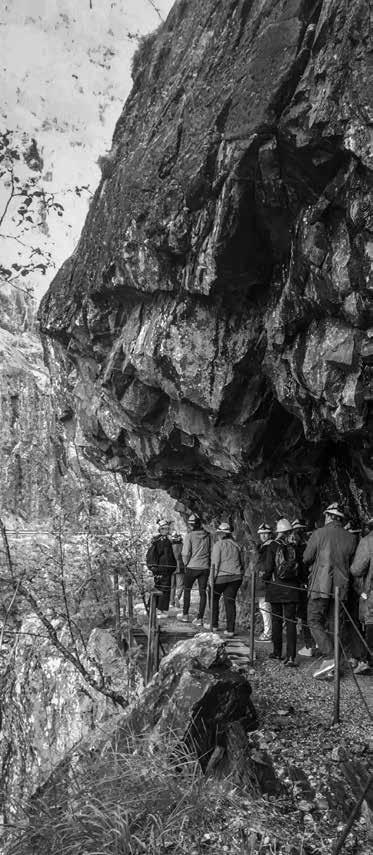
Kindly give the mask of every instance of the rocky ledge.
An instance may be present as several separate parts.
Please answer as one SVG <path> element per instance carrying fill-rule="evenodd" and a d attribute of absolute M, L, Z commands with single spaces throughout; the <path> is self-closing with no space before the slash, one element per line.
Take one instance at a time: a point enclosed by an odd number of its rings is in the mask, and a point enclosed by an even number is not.
<path fill-rule="evenodd" d="M 373 317 L 372 92 L 368 70 L 371 57 L 369 4 L 362 0 L 283 0 L 178 1 L 159 31 L 144 41 L 133 63 L 133 89 L 116 127 L 111 152 L 102 159 L 102 175 L 76 253 L 62 266 L 41 305 L 41 328 L 69 357 L 76 376 L 75 402 L 91 454 L 104 465 L 143 485 L 163 487 L 190 507 L 221 511 L 228 503 L 252 525 L 267 509 L 318 512 L 320 502 L 343 493 L 353 510 L 363 515 L 371 494 Z"/>

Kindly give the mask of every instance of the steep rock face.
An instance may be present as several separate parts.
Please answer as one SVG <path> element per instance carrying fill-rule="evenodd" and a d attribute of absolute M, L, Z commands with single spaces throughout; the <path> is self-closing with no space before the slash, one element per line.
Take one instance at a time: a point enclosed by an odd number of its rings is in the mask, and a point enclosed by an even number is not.
<path fill-rule="evenodd" d="M 36 334 L 33 301 L 20 291 L 14 291 L 10 285 L 2 284 L 0 288 L 0 448 L 0 513 L 6 517 L 20 517 L 27 521 L 49 517 L 58 494 L 61 472 L 58 461 L 62 454 L 52 406 L 49 375 L 44 363 L 40 337 Z"/>
<path fill-rule="evenodd" d="M 102 465 L 124 472 L 126 479 L 164 487 L 191 507 L 236 508 L 249 522 L 268 510 L 318 510 L 320 502 L 342 493 L 362 515 L 371 491 L 370 440 L 372 385 L 372 273 L 373 239 L 370 56 L 370 12 L 365 0 L 346 5 L 342 0 L 267 0 L 261 3 L 238 0 L 222 3 L 178 0 L 162 28 L 144 43 L 133 64 L 134 87 L 115 130 L 113 143 L 76 252 L 61 268 L 42 304 L 40 316 L 43 331 L 59 340 L 79 372 L 74 397 L 92 454 L 100 454 Z"/>

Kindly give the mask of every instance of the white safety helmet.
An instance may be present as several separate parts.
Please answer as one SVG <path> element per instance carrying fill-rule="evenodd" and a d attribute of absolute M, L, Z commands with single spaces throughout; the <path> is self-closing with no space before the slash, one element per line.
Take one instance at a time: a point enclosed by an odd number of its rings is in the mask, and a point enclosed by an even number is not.
<path fill-rule="evenodd" d="M 284 518 L 282 518 L 277 522 L 276 527 L 276 534 L 283 534 L 292 531 L 292 526 L 288 519 Z"/>
<path fill-rule="evenodd" d="M 329 505 L 324 511 L 324 515 L 329 514 L 335 516 L 339 518 L 344 518 L 345 514 L 341 511 L 340 507 L 337 502 L 334 502 Z"/>
<path fill-rule="evenodd" d="M 264 522 L 264 523 L 261 524 L 257 530 L 257 533 L 260 534 L 271 534 L 272 532 L 272 530 L 268 524 Z"/>
<path fill-rule="evenodd" d="M 225 534 L 231 533 L 231 527 L 229 523 L 225 522 L 221 522 L 219 526 L 216 531 L 222 533 L 227 533 Z"/>
<path fill-rule="evenodd" d="M 163 518 L 162 518 L 158 520 L 157 519 L 157 524 L 158 528 L 167 527 L 165 526 L 170 526 L 170 521 Z"/>
<path fill-rule="evenodd" d="M 297 518 L 297 519 L 294 520 L 291 525 L 293 530 L 304 530 L 307 528 L 306 524 Z"/>

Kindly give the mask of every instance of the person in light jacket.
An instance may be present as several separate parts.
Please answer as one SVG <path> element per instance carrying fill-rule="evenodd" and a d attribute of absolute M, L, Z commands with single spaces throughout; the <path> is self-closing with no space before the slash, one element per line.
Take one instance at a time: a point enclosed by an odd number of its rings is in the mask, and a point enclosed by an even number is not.
<path fill-rule="evenodd" d="M 373 665 L 373 517 L 368 522 L 368 527 L 371 529 L 367 535 L 360 540 L 356 552 L 351 568 L 351 574 L 354 579 L 359 580 L 361 584 L 360 591 L 360 619 L 365 627 L 365 639 L 369 652 L 367 651 L 360 663 L 355 669 L 355 673 L 364 673 L 370 669 Z"/>
<path fill-rule="evenodd" d="M 256 592 L 258 599 L 259 611 L 263 621 L 263 631 L 259 637 L 258 641 L 270 642 L 272 639 L 272 622 L 271 605 L 266 599 L 266 584 L 264 580 L 265 571 L 268 560 L 268 556 L 275 547 L 275 544 L 270 526 L 263 522 L 259 527 L 257 531 L 260 541 L 258 549 L 258 558 L 255 569 L 256 575 Z"/>
<path fill-rule="evenodd" d="M 334 614 L 334 597 L 335 587 L 339 587 L 341 601 L 347 601 L 350 577 L 350 567 L 356 547 L 355 537 L 343 528 L 344 514 L 337 503 L 332 503 L 325 511 L 325 525 L 312 533 L 303 555 L 303 564 L 310 567 L 308 595 L 307 621 L 317 647 L 326 658 L 314 674 L 314 678 L 323 678 L 335 670 L 333 636 Z M 341 608 L 341 632 L 343 631 L 344 613 Z"/>
<path fill-rule="evenodd" d="M 222 522 L 217 530 L 219 540 L 213 545 L 211 560 L 212 615 L 212 621 L 213 631 L 217 632 L 218 626 L 220 597 L 223 595 L 226 617 L 226 629 L 223 634 L 229 637 L 233 637 L 235 632 L 236 610 L 236 597 L 243 578 L 243 564 L 241 550 L 239 546 L 233 538 L 229 524 Z"/>
<path fill-rule="evenodd" d="M 189 622 L 189 615 L 191 592 L 194 582 L 198 582 L 200 602 L 197 616 L 192 623 L 198 626 L 203 626 L 203 621 L 206 604 L 206 590 L 208 582 L 210 566 L 211 544 L 209 533 L 203 528 L 199 517 L 195 514 L 191 514 L 188 519 L 190 530 L 185 537 L 182 550 L 182 558 L 185 569 L 184 580 L 183 612 L 177 615 L 177 618 L 183 622 Z"/>

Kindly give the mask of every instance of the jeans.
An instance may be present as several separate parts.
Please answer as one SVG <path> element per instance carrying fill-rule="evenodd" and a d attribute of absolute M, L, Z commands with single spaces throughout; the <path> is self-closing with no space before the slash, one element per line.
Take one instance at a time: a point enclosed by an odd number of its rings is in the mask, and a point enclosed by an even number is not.
<path fill-rule="evenodd" d="M 272 631 L 273 651 L 275 655 L 281 657 L 282 653 L 282 638 L 283 622 L 285 619 L 286 641 L 286 658 L 295 659 L 296 655 L 296 619 L 297 603 L 293 602 L 287 603 L 271 603 L 272 609 Z"/>
<path fill-rule="evenodd" d="M 199 569 L 187 568 L 184 574 L 184 587 L 183 610 L 183 615 L 188 616 L 190 605 L 190 598 L 191 590 L 195 581 L 198 580 L 199 595 L 200 597 L 199 608 L 197 618 L 202 620 L 203 618 L 206 606 L 206 591 L 209 575 L 209 569 Z"/>
<path fill-rule="evenodd" d="M 308 603 L 307 616 L 308 624 L 315 642 L 322 654 L 327 658 L 332 658 L 334 655 L 334 599 L 330 597 L 326 598 L 321 598 L 309 599 Z M 340 637 L 343 643 L 345 632 L 345 613 L 341 606 L 340 613 Z"/>
<path fill-rule="evenodd" d="M 226 617 L 226 627 L 228 632 L 234 632 L 235 628 L 236 612 L 236 606 L 235 602 L 238 590 L 243 580 L 238 580 L 221 584 L 215 583 L 213 591 L 212 618 L 213 629 L 218 627 L 220 597 L 223 595 Z"/>
<path fill-rule="evenodd" d="M 263 634 L 267 636 L 271 636 L 272 632 L 271 606 L 266 600 L 265 596 L 259 597 L 258 603 L 259 605 L 259 609 L 263 622 Z"/>
<path fill-rule="evenodd" d="M 184 573 L 179 572 L 175 571 L 171 577 L 171 597 L 170 599 L 171 605 L 175 605 L 175 598 L 179 601 L 183 593 L 184 583 Z"/>

